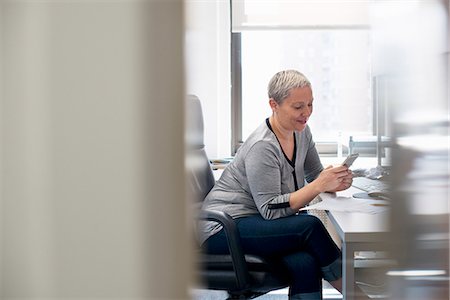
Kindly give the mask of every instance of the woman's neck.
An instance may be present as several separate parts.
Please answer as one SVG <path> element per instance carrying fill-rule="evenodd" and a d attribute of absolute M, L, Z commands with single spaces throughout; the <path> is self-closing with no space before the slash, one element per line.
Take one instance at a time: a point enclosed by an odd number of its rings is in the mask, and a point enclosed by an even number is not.
<path fill-rule="evenodd" d="M 288 141 L 292 139 L 293 137 L 293 131 L 284 129 L 278 121 L 276 117 L 273 114 L 269 119 L 269 121 L 275 134 L 279 140 Z"/>

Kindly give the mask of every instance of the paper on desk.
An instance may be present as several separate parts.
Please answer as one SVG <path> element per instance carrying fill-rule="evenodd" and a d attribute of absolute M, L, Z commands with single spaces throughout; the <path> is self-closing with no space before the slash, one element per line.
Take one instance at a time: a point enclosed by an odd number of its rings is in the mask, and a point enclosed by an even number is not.
<path fill-rule="evenodd" d="M 320 202 L 308 206 L 299 210 L 312 210 L 310 209 L 323 210 L 337 211 L 346 212 L 358 212 L 362 213 L 375 214 L 383 212 L 389 210 L 389 202 L 387 201 L 367 199 L 347 197 L 337 197 L 333 198 L 328 198 L 324 199 Z"/>

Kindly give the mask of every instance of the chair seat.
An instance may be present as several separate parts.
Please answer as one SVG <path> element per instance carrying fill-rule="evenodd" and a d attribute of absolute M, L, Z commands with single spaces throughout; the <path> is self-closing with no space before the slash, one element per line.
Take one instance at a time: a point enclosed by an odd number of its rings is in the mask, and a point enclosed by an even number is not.
<path fill-rule="evenodd" d="M 245 255 L 245 259 L 248 269 L 250 279 L 248 289 L 253 293 L 263 294 L 273 290 L 285 288 L 288 284 L 287 270 L 280 264 L 271 263 L 259 256 L 253 255 Z M 230 293 L 237 292 L 242 293 L 243 291 L 237 287 L 236 276 L 233 267 L 231 255 L 213 255 L 203 254 L 199 256 L 200 269 L 199 267 L 199 277 L 204 279 L 203 284 L 208 288 L 221 290 L 225 287 Z"/>
<path fill-rule="evenodd" d="M 232 259 L 230 255 L 215 255 L 201 254 L 199 261 L 202 268 L 208 270 L 233 270 Z M 272 264 L 263 258 L 259 256 L 246 254 L 245 259 L 249 271 L 264 271 L 268 272 L 279 271 L 281 272 L 284 271 L 279 264 Z"/>

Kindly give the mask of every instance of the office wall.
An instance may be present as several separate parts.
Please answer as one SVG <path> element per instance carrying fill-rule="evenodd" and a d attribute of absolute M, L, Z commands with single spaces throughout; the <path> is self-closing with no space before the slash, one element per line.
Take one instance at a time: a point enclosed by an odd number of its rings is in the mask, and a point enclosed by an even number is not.
<path fill-rule="evenodd" d="M 207 154 L 210 158 L 229 156 L 231 152 L 231 131 L 230 72 L 230 12 L 229 1 L 217 0 L 206 1 L 194 0 L 185 0 L 186 14 L 185 56 L 186 62 L 186 89 L 188 93 L 197 95 L 201 100 L 204 112 L 205 125 L 205 142 Z"/>
<path fill-rule="evenodd" d="M 188 237 L 186 233 L 184 174 L 183 131 L 184 70 L 183 55 L 183 1 L 158 1 L 126 0 L 104 1 L 14 1 L 0 0 L 0 65 L 1 69 L 0 128 L 1 163 L 0 168 L 0 299 L 186 299 L 189 267 Z"/>

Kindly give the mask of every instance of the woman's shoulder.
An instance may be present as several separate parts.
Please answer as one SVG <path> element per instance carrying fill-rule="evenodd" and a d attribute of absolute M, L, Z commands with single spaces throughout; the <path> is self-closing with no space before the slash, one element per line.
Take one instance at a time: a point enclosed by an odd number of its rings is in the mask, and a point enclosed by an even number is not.
<path fill-rule="evenodd" d="M 277 141 L 275 136 L 265 123 L 263 123 L 252 132 L 248 137 L 242 146 L 246 145 L 248 147 L 252 147 L 256 144 L 261 144 L 259 143 L 273 145 L 277 144 Z"/>
<path fill-rule="evenodd" d="M 278 143 L 275 136 L 265 123 L 262 124 L 256 129 L 252 132 L 241 146 L 237 154 L 236 155 L 240 154 L 245 156 L 249 151 L 253 151 L 257 149 L 260 151 L 265 149 L 271 151 L 276 151 L 279 147 Z"/>

